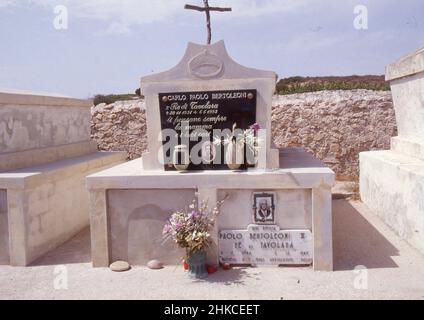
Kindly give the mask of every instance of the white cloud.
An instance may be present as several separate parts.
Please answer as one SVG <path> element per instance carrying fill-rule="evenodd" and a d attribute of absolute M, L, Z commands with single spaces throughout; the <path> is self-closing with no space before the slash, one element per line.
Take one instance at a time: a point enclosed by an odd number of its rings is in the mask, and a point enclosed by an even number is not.
<path fill-rule="evenodd" d="M 112 22 L 104 34 L 118 35 L 121 34 L 127 34 L 131 32 L 130 28 L 127 24 Z"/>
<path fill-rule="evenodd" d="M 167 20 L 176 16 L 188 13 L 183 8 L 185 3 L 202 5 L 202 0 L 25 0 L 0 0 L 0 8 L 15 5 L 24 6 L 23 1 L 27 5 L 37 5 L 45 7 L 47 9 L 52 8 L 57 5 L 64 5 L 68 7 L 70 16 L 74 15 L 78 17 L 92 19 L 107 21 L 110 23 L 110 31 L 127 32 L 131 26 Z M 264 16 L 268 14 L 286 12 L 296 9 L 304 4 L 306 0 L 210 0 L 210 6 L 231 6 L 234 11 L 230 14 L 225 14 L 219 15 L 223 18 L 248 17 Z"/>
<path fill-rule="evenodd" d="M 209 2 L 211 6 L 216 4 L 220 6 L 229 6 L 233 8 L 232 16 L 245 17 L 252 17 L 263 16 L 271 14 L 293 11 L 305 5 L 306 0 L 239 0 L 227 1 L 223 0 L 219 1 L 218 0 Z"/>
<path fill-rule="evenodd" d="M 0 0 L 0 8 L 5 7 L 11 6 L 15 4 L 16 1 L 14 0 Z"/>

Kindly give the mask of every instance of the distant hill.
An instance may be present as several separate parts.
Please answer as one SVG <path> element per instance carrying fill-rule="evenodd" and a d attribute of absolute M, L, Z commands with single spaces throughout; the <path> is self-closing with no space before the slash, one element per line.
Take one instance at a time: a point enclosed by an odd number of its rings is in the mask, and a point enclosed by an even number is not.
<path fill-rule="evenodd" d="M 326 90 L 343 90 L 364 89 L 376 91 L 390 91 L 390 86 L 385 80 L 384 76 L 376 75 L 354 76 L 337 77 L 335 76 L 321 77 L 300 77 L 300 76 L 285 78 L 278 81 L 276 92 L 279 94 L 284 95 L 298 93 L 312 92 Z"/>

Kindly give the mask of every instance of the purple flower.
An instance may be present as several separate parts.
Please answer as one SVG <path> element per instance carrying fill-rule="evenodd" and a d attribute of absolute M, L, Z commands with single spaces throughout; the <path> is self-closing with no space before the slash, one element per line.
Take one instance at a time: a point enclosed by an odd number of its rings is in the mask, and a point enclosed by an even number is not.
<path fill-rule="evenodd" d="M 198 212 L 193 210 L 189 215 L 188 214 L 189 219 L 195 219 L 201 216 L 202 215 Z"/>
<path fill-rule="evenodd" d="M 183 229 L 183 224 L 179 222 L 177 222 L 175 226 L 175 228 L 178 232 L 182 227 Z"/>
<path fill-rule="evenodd" d="M 250 126 L 250 129 L 252 129 L 256 131 L 259 131 L 257 130 L 261 129 L 261 127 L 258 123 L 254 123 L 254 124 Z"/>
<path fill-rule="evenodd" d="M 163 229 L 163 235 L 165 235 L 171 233 L 172 229 L 171 225 L 170 224 L 166 224 Z"/>

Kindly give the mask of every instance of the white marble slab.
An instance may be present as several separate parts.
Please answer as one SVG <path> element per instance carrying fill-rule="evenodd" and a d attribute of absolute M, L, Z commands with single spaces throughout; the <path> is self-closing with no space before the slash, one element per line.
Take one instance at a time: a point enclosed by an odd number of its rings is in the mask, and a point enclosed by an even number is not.
<path fill-rule="evenodd" d="M 276 266 L 281 265 L 310 265 L 313 261 L 313 245 L 312 234 L 310 230 L 282 230 L 276 225 L 249 225 L 247 230 L 221 230 L 219 233 L 219 259 L 221 263 Z"/>

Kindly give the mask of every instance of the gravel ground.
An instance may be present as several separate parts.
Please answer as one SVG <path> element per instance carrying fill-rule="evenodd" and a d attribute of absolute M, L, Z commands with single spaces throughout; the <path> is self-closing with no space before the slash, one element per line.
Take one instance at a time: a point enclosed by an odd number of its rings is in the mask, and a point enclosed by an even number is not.
<path fill-rule="evenodd" d="M 6 266 L 0 266 L 0 299 L 199 299 L 277 299 L 424 299 L 424 256 L 398 237 L 390 230 L 363 204 L 359 202 L 340 199 L 333 202 L 334 254 L 335 272 L 315 272 L 310 268 L 237 268 L 227 271 L 221 270 L 204 281 L 191 281 L 180 267 L 169 267 L 155 271 L 142 267 L 135 267 L 126 273 L 114 273 L 108 269 L 93 269 L 90 264 L 89 245 L 89 231 L 86 230 L 67 243 L 53 251 L 28 268 L 17 268 Z M 354 270 L 359 265 L 366 266 L 366 270 Z M 66 275 L 68 281 L 62 281 Z"/>

